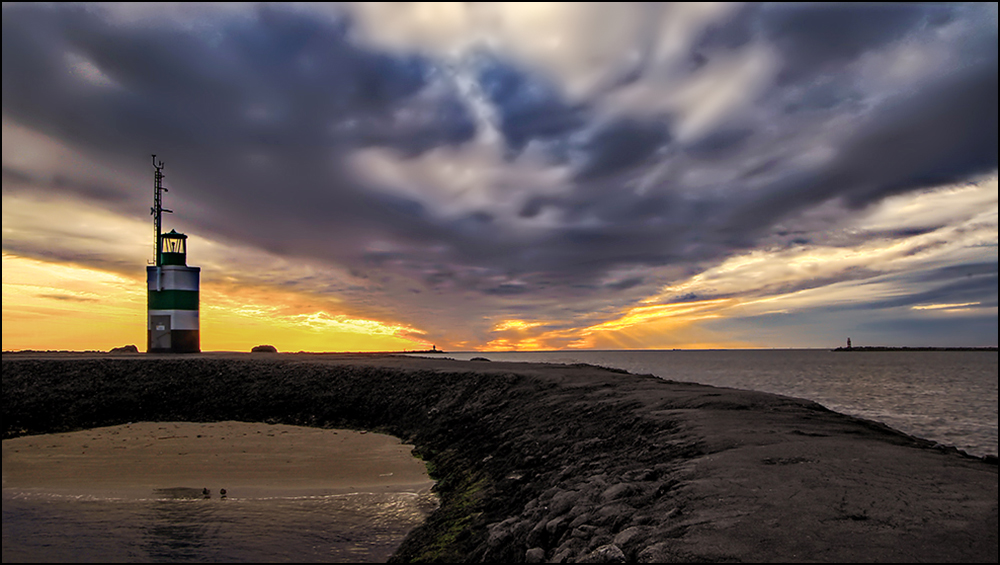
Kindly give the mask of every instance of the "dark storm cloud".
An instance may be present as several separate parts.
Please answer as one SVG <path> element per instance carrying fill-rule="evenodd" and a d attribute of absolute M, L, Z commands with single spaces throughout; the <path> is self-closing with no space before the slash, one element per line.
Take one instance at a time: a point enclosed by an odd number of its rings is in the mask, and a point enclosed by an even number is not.
<path fill-rule="evenodd" d="M 934 281 L 951 280 L 963 278 L 980 277 L 992 277 L 996 280 L 998 273 L 998 263 L 981 263 L 969 263 L 946 266 L 931 270 L 915 273 L 910 276 L 916 280 L 929 282 Z M 994 294 L 996 294 L 996 287 L 994 287 Z"/>
<path fill-rule="evenodd" d="M 543 139 L 561 138 L 585 125 L 585 109 L 568 104 L 556 87 L 543 77 L 531 74 L 508 63 L 489 53 L 480 53 L 473 57 L 481 89 L 494 105 L 500 117 L 500 126 L 508 146 L 515 151 L 522 149 L 526 144 L 534 139 Z"/>
<path fill-rule="evenodd" d="M 581 149 L 586 156 L 584 164 L 577 172 L 577 179 L 583 181 L 612 174 L 638 166 L 654 155 L 654 153 L 669 141 L 670 136 L 665 125 L 654 120 L 647 122 L 641 122 L 634 120 L 619 120 L 603 126 L 587 138 Z"/>
<path fill-rule="evenodd" d="M 716 263 L 779 232 L 781 223 L 832 199 L 858 209 L 890 195 L 965 179 L 997 168 L 997 64 L 995 8 L 927 5 L 844 6 L 749 6 L 707 30 L 691 49 L 692 64 L 675 77 L 680 82 L 694 76 L 716 55 L 764 43 L 776 52 L 778 74 L 750 99 L 752 108 L 720 121 L 695 138 L 679 141 L 675 134 L 683 109 L 648 114 L 602 111 L 603 96 L 643 82 L 655 70 L 649 56 L 656 35 L 639 40 L 644 56 L 622 79 L 588 99 L 571 103 L 557 80 L 497 52 L 476 54 L 474 78 L 499 120 L 508 165 L 533 141 L 541 142 L 552 165 L 570 167 L 566 190 L 549 191 L 518 185 L 527 195 L 515 205 L 515 222 L 556 217 L 545 229 L 521 230 L 488 204 L 451 215 L 441 214 L 432 201 L 384 181 L 362 180 L 346 161 L 355 150 L 378 147 L 413 162 L 435 149 L 472 143 L 478 128 L 472 105 L 450 75 L 450 63 L 422 54 L 380 50 L 357 40 L 360 31 L 346 14 L 322 17 L 280 7 L 258 7 L 245 14 L 207 12 L 201 26 L 115 22 L 96 8 L 26 5 L 3 8 L 3 115 L 117 164 L 144 162 L 152 152 L 167 160 L 169 195 L 193 203 L 184 215 L 195 229 L 283 254 L 328 260 L 357 271 L 398 270 L 431 287 L 469 289 L 498 300 L 536 296 L 554 299 L 610 290 L 636 296 L 662 282 L 642 276 L 607 279 L 613 269 Z M 954 64 L 904 86 L 871 86 L 858 75 L 859 60 L 906 40 L 918 44 L 936 39 L 936 29 L 966 20 L 974 31 L 953 40 Z M 808 168 L 797 164 L 798 150 L 822 142 L 833 144 L 833 158 Z M 734 170 L 738 173 L 706 188 L 689 180 L 698 170 Z M 86 187 L 67 182 L 60 188 L 93 197 Z M 389 242 L 392 251 L 372 251 L 371 242 Z M 104 74 L 86 79 L 87 62 Z M 147 189 L 128 197 L 144 203 Z"/>
<path fill-rule="evenodd" d="M 686 146 L 685 151 L 699 159 L 712 160 L 730 157 L 739 150 L 753 136 L 753 131 L 744 127 L 728 129 L 721 128 Z"/>
<path fill-rule="evenodd" d="M 719 51 L 743 48 L 754 41 L 763 40 L 780 51 L 782 58 L 780 82 L 815 80 L 815 76 L 838 71 L 864 54 L 881 48 L 920 28 L 937 28 L 965 14 L 969 9 L 962 5 L 901 3 L 866 4 L 862 3 L 778 3 L 760 4 L 746 3 L 726 19 L 709 25 L 693 45 L 691 52 L 695 66 Z"/>
<path fill-rule="evenodd" d="M 784 57 L 783 77 L 790 80 L 804 74 L 822 73 L 833 66 L 853 60 L 865 52 L 876 49 L 903 36 L 924 20 L 928 19 L 940 25 L 950 17 L 951 9 L 945 6 L 906 4 L 877 4 L 873 5 L 781 3 L 761 7 L 759 26 L 764 35 L 780 49 Z"/>
<path fill-rule="evenodd" d="M 734 233 L 746 234 L 765 229 L 794 212 L 839 197 L 851 207 L 860 208 L 887 196 L 917 189 L 947 184 L 996 170 L 998 149 L 997 67 L 995 56 L 991 64 L 982 64 L 962 71 L 901 100 L 871 117 L 868 124 L 851 136 L 841 149 L 840 155 L 827 165 L 811 171 L 786 176 L 734 209 L 726 227 Z"/>
<path fill-rule="evenodd" d="M 391 131 L 383 124 L 402 103 L 426 85 L 432 70 L 426 60 L 416 56 L 393 56 L 356 48 L 348 39 L 349 21 L 320 20 L 275 8 L 259 7 L 253 17 L 221 22 L 216 33 L 200 33 L 191 29 L 116 25 L 88 10 L 20 7 L 6 9 L 3 23 L 4 111 L 12 117 L 81 142 L 128 145 L 137 140 L 154 140 L 167 146 L 183 145 L 207 147 L 328 146 L 338 143 L 382 143 L 412 150 L 467 139 L 471 132 L 467 117 L 454 114 L 455 99 L 440 101 L 442 106 L 426 108 L 431 127 Z M 67 55 L 71 53 L 87 58 L 122 88 L 93 87 L 67 71 Z M 330 128 L 340 120 L 356 120 L 360 125 Z"/>
<path fill-rule="evenodd" d="M 81 196 L 89 200 L 101 202 L 106 205 L 112 205 L 124 202 L 128 199 L 120 187 L 111 187 L 101 183 L 81 181 L 62 174 L 55 174 L 47 178 L 38 178 L 29 172 L 20 171 L 15 168 L 4 166 L 2 170 L 5 192 L 14 193 L 42 189 L 50 193 L 63 193 Z"/>
<path fill-rule="evenodd" d="M 878 309 L 915 306 L 931 306 L 939 304 L 972 304 L 979 308 L 996 308 L 998 304 L 998 283 L 997 264 L 975 264 L 957 265 L 922 272 L 910 273 L 892 278 L 902 283 L 910 283 L 915 288 L 925 289 L 895 298 L 873 301 L 851 306 L 853 308 Z"/>
<path fill-rule="evenodd" d="M 605 288 L 616 290 L 627 290 L 642 284 L 644 281 L 643 277 L 631 277 L 620 281 L 606 284 Z"/>
<path fill-rule="evenodd" d="M 883 116 L 848 148 L 831 173 L 849 187 L 845 196 L 853 206 L 862 206 L 887 195 L 923 187 L 957 182 L 971 175 L 987 173 L 997 168 L 998 142 L 998 87 L 997 62 L 995 57 L 991 64 L 974 68 L 950 82 L 931 87 L 920 96 L 906 100 Z"/>

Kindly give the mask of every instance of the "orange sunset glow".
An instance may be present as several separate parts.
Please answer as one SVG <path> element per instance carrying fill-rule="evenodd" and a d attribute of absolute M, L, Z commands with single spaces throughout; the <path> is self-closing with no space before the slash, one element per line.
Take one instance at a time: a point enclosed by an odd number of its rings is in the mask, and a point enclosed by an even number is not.
<path fill-rule="evenodd" d="M 145 280 L 70 265 L 53 265 L 3 254 L 4 350 L 52 349 L 51 344 L 57 343 L 65 350 L 108 350 L 126 343 L 145 344 L 146 303 Z M 307 297 L 271 292 L 266 289 L 241 289 L 213 285 L 204 289 L 202 313 L 203 349 L 225 351 L 247 350 L 262 343 L 261 338 L 283 351 L 396 351 L 428 348 L 412 328 L 312 310 L 321 302 L 314 300 L 310 305 Z"/>

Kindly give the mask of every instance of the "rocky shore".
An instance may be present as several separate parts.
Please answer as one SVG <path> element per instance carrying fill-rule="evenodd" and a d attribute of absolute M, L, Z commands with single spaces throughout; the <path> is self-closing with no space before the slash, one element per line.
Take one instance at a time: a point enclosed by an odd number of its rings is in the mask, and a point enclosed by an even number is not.
<path fill-rule="evenodd" d="M 3 438 L 144 421 L 243 421 L 373 430 L 392 434 L 415 446 L 437 483 L 441 507 L 406 539 L 393 558 L 397 561 L 659 562 L 672 561 L 997 561 L 997 467 L 995 458 L 984 461 L 901 434 L 882 425 L 834 413 L 806 400 L 675 382 L 589 366 L 471 362 L 372 355 L 206 354 L 185 356 L 3 354 Z"/>

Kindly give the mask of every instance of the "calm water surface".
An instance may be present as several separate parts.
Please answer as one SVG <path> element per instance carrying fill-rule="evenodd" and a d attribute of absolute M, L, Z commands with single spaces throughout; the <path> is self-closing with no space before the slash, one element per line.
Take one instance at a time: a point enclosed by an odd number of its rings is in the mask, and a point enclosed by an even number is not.
<path fill-rule="evenodd" d="M 319 562 L 362 563 L 385 562 L 410 530 L 420 524 L 437 503 L 429 494 L 395 493 L 214 499 L 181 499 L 162 497 L 115 499 L 63 495 L 3 488 L 2 562 Z"/>

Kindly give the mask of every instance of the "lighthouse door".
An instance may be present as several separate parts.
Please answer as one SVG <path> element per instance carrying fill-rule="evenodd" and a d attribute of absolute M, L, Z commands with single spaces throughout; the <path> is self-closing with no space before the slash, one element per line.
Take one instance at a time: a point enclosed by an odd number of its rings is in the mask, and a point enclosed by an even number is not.
<path fill-rule="evenodd" d="M 171 320 L 169 315 L 153 315 L 150 317 L 151 325 L 151 342 L 150 347 L 153 349 L 162 350 L 164 349 L 169 350 L 171 347 L 171 331 L 170 324 Z"/>

